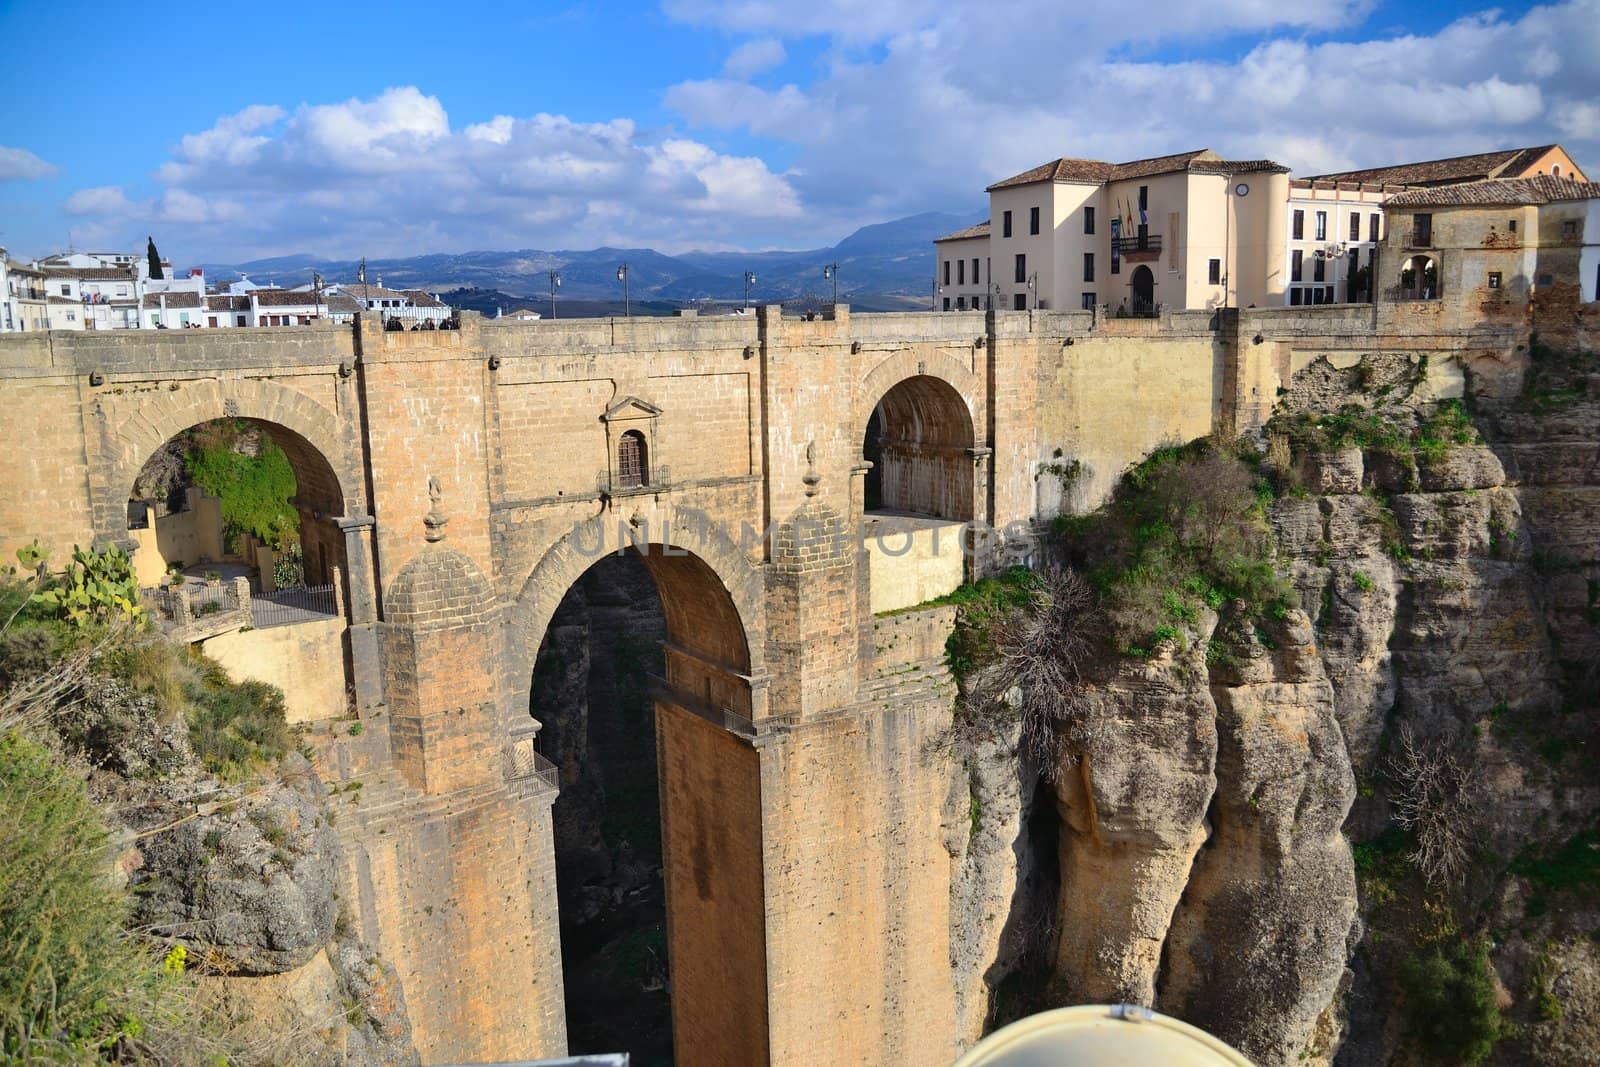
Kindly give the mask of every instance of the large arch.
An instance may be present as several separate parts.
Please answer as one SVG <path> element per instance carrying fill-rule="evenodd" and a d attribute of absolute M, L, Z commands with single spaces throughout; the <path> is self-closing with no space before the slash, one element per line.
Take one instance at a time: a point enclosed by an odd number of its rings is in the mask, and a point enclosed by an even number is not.
<path fill-rule="evenodd" d="M 570 530 L 544 553 L 522 586 L 512 606 L 507 651 L 507 693 L 520 693 L 551 621 L 566 592 L 606 553 L 649 545 L 645 561 L 662 592 L 671 642 L 735 673 L 764 682 L 765 634 L 764 585 L 761 575 L 727 533 L 698 513 L 684 512 L 657 516 L 636 525 L 610 509 Z M 526 711 L 514 697 L 507 709 L 509 729 L 517 733 Z M 667 589 L 701 589 L 701 595 L 683 597 L 669 608 Z M 759 706 L 746 706 L 745 716 L 759 718 Z M 722 590 L 721 598 L 708 595 L 713 584 Z"/>
<path fill-rule="evenodd" d="M 129 413 L 101 434 L 103 472 L 94 503 L 97 536 L 118 542 L 125 537 L 127 497 L 147 459 L 172 438 L 194 426 L 221 418 L 243 418 L 262 426 L 286 452 L 299 477 L 305 471 L 312 508 L 331 520 L 367 511 L 359 463 L 351 456 L 338 417 L 311 398 L 273 382 L 251 379 L 182 383 L 177 390 L 134 405 Z"/>
<path fill-rule="evenodd" d="M 722 532 L 701 521 L 659 527 L 637 515 L 624 520 L 610 510 L 564 536 L 536 565 L 514 607 L 510 625 L 511 693 L 529 693 L 510 734 L 527 729 L 541 646 L 563 599 L 605 554 L 620 552 L 641 559 L 658 593 L 666 637 L 661 643 L 662 676 L 652 680 L 668 960 L 671 971 L 673 1038 L 678 1062 L 765 1063 L 767 1057 L 766 950 L 760 759 L 753 743 L 763 648 L 761 576 Z"/>

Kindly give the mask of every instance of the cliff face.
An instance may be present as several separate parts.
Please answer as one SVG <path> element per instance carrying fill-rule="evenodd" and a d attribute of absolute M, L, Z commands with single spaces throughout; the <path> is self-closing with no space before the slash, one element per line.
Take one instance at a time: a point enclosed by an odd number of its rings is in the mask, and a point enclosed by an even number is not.
<path fill-rule="evenodd" d="M 1297 605 L 1269 624 L 1250 624 L 1228 608 L 1190 622 L 1146 659 L 1103 655 L 1084 670 L 1080 698 L 1092 741 L 1070 747 L 1051 777 L 1060 814 L 1058 895 L 1054 934 L 1051 1002 L 1132 1001 L 1153 1005 L 1219 1034 L 1262 1064 L 1400 1062 L 1419 1048 L 1461 1048 L 1460 1060 L 1558 1062 L 1596 1029 L 1593 890 L 1572 889 L 1600 803 L 1591 757 L 1600 643 L 1600 378 L 1584 359 L 1543 353 L 1520 393 L 1503 365 L 1441 374 L 1420 357 L 1385 354 L 1314 362 L 1293 379 L 1265 436 L 1265 464 L 1280 489 L 1269 510 L 1279 571 L 1291 580 Z M 1428 961 L 1452 959 L 1454 944 L 1490 945 L 1490 969 L 1460 964 L 1458 982 L 1486 991 L 1454 1032 L 1424 1037 Z M 1008 916 L 988 920 L 985 965 L 957 968 L 958 989 L 969 1005 L 983 1004 L 1028 953 L 997 936 Z M 1031 875 L 1003 869 L 1027 852 L 998 839 L 969 846 L 969 883 L 989 886 L 988 902 Z M 974 832 L 1011 833 L 1011 822 Z M 1466 406 L 1447 397 L 1461 385 Z"/>

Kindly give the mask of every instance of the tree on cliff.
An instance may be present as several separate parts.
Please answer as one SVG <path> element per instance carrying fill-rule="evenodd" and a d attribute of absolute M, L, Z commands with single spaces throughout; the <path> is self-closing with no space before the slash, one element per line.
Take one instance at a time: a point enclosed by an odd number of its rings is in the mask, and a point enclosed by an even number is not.
<path fill-rule="evenodd" d="M 153 236 L 147 236 L 147 250 L 149 277 L 153 279 L 163 279 L 164 275 L 160 256 L 153 241 Z"/>

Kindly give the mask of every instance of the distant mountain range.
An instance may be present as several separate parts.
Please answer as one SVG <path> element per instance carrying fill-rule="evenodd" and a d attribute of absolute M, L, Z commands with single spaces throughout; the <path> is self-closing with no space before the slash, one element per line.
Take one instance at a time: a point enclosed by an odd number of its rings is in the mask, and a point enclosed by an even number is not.
<path fill-rule="evenodd" d="M 368 260 L 368 280 L 392 288 L 437 291 L 457 305 L 491 313 L 494 306 L 531 305 L 543 311 L 549 304 L 549 270 L 559 270 L 562 280 L 558 301 L 574 315 L 603 313 L 622 304 L 622 288 L 616 276 L 618 264 L 627 261 L 635 314 L 657 313 L 702 301 L 742 301 L 745 270 L 758 276 L 750 291 L 751 303 L 832 297 L 832 282 L 823 278 L 824 265 L 839 264 L 840 296 L 861 310 L 885 310 L 927 306 L 934 270 L 933 238 L 973 224 L 972 217 L 941 213 L 925 213 L 861 228 L 834 246 L 807 251 L 731 252 L 692 252 L 671 256 L 648 249 L 478 251 Z M 203 263 L 208 278 L 226 279 L 244 274 L 257 283 L 290 286 L 309 282 L 313 270 L 329 281 L 354 281 L 359 262 L 296 254 L 233 264 Z"/>

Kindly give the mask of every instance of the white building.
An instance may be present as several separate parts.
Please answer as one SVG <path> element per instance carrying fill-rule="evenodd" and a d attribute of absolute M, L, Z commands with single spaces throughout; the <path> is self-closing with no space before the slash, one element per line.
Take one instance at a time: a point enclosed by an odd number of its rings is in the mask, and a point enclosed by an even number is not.
<path fill-rule="evenodd" d="M 937 239 L 935 243 L 938 255 L 935 287 L 936 309 L 945 311 L 986 309 L 991 306 L 990 223 L 983 222 Z"/>
<path fill-rule="evenodd" d="M 328 289 L 353 299 L 363 311 L 380 313 L 385 323 L 398 322 L 401 328 L 430 324 L 436 329 L 452 317 L 452 309 L 433 295 L 419 290 L 394 290 L 383 287 L 380 282 L 377 286 L 364 283 L 334 284 Z"/>
<path fill-rule="evenodd" d="M 1283 303 L 1294 306 L 1372 301 L 1373 295 L 1371 280 L 1381 235 L 1384 203 L 1401 188 L 1390 186 L 1302 179 L 1291 181 L 1287 206 L 1288 220 L 1285 254 L 1289 277 Z"/>

